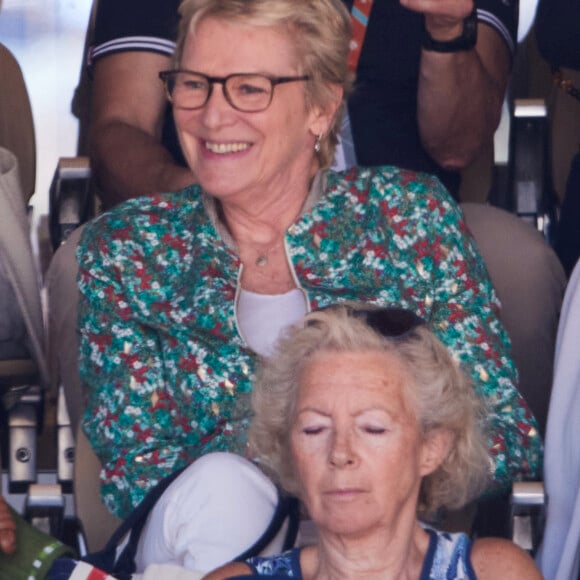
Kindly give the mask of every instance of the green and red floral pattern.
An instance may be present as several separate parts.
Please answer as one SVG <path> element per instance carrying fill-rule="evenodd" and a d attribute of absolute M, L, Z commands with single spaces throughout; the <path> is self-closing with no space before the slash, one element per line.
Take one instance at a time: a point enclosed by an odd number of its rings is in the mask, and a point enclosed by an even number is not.
<path fill-rule="evenodd" d="M 208 197 L 195 185 L 180 192 L 130 200 L 100 217 L 86 228 L 79 250 L 81 302 L 79 315 L 81 376 L 89 397 L 83 427 L 104 466 L 101 475 L 103 500 L 112 512 L 123 518 L 161 478 L 207 452 L 224 450 L 247 455 L 246 431 L 251 418 L 250 391 L 258 356 L 246 346 L 236 326 L 235 303 L 241 264 L 236 252 L 220 236 Z M 489 413 L 489 444 L 495 464 L 495 486 L 505 488 L 512 480 L 540 475 L 542 447 L 535 420 L 516 388 L 517 374 L 509 352 L 509 340 L 498 318 L 499 305 L 482 261 L 462 219 L 461 211 L 437 180 L 423 174 L 385 167 L 327 174 L 324 188 L 309 210 L 286 231 L 286 249 L 297 279 L 313 309 L 344 300 L 408 307 L 429 320 L 434 331 L 451 350 L 474 381 L 476 390 L 487 402 Z"/>

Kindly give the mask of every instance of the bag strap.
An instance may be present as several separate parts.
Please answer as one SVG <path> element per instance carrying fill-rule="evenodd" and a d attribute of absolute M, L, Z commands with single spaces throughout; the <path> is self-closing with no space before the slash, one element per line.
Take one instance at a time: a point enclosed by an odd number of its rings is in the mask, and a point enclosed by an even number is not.
<path fill-rule="evenodd" d="M 269 525 L 260 538 L 249 548 L 237 557 L 234 561 L 244 561 L 251 557 L 258 556 L 271 542 L 276 536 L 284 524 L 288 519 L 288 527 L 283 544 L 282 551 L 286 551 L 294 546 L 298 532 L 300 515 L 299 503 L 298 499 L 292 496 L 281 495 L 280 491 L 278 491 L 278 501 L 275 512 L 271 520 Z"/>
<path fill-rule="evenodd" d="M 85 555 L 81 560 L 113 575 L 120 580 L 129 580 L 136 570 L 135 559 L 139 540 L 149 514 L 163 493 L 176 478 L 184 471 L 185 467 L 166 477 L 150 490 L 139 504 L 119 526 L 102 550 Z M 262 551 L 275 537 L 287 519 L 288 525 L 283 545 L 283 551 L 292 548 L 296 540 L 299 524 L 299 502 L 295 497 L 282 495 L 278 489 L 278 499 L 277 506 L 269 525 L 260 538 L 247 550 L 234 560 L 243 561 L 250 557 L 259 555 Z M 128 535 L 128 539 L 121 552 L 117 555 L 119 545 Z"/>
<path fill-rule="evenodd" d="M 113 534 L 103 549 L 97 552 L 87 554 L 82 560 L 110 573 L 114 570 L 115 575 L 121 580 L 129 579 L 135 571 L 135 557 L 139 540 L 149 514 L 163 493 L 176 478 L 184 471 L 185 467 L 171 474 L 163 479 L 145 495 L 144 499 L 138 505 L 120 525 Z M 118 547 L 128 534 L 128 540 L 121 552 L 117 557 Z"/>
<path fill-rule="evenodd" d="M 350 51 L 348 57 L 348 67 L 352 72 L 356 72 L 357 67 L 366 34 L 368 22 L 373 3 L 373 0 L 354 0 L 351 11 L 352 31 L 352 39 L 350 45 Z"/>

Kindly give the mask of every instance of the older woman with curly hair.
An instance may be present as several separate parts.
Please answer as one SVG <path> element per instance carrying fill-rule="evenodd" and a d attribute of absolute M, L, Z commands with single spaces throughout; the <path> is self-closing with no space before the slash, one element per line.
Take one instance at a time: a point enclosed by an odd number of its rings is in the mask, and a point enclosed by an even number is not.
<path fill-rule="evenodd" d="M 289 492 L 299 495 L 318 529 L 318 544 L 273 556 L 228 565 L 206 577 L 210 580 L 246 575 L 304 578 L 418 578 L 452 579 L 541 578 L 531 558 L 509 541 L 487 538 L 471 542 L 465 534 L 444 533 L 422 524 L 443 508 L 458 508 L 479 494 L 487 482 L 491 463 L 479 425 L 483 424 L 482 404 L 467 378 L 443 345 L 416 314 L 402 309 L 373 309 L 344 305 L 309 314 L 304 327 L 295 327 L 279 345 L 277 351 L 262 368 L 254 388 L 254 419 L 250 436 L 260 460 Z"/>

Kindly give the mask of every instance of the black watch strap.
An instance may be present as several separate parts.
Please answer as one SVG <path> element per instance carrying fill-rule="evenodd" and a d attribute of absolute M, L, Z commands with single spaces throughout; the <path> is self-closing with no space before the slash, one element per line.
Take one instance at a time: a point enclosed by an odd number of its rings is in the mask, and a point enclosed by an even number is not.
<path fill-rule="evenodd" d="M 429 34 L 424 25 L 423 26 L 422 48 L 426 50 L 438 52 L 447 53 L 471 50 L 476 45 L 477 37 L 477 13 L 475 7 L 470 15 L 464 20 L 463 31 L 461 35 L 449 41 L 439 41 L 432 38 Z"/>

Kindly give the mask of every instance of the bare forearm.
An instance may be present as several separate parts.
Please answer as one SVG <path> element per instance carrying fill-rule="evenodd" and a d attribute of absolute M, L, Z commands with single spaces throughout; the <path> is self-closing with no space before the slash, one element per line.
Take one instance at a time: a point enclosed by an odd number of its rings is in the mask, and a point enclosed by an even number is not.
<path fill-rule="evenodd" d="M 108 208 L 127 199 L 157 192 L 176 191 L 194 182 L 194 178 L 190 170 L 177 165 L 161 139 L 166 107 L 166 99 L 163 87 L 157 74 L 171 65 L 169 57 L 151 52 L 122 52 L 112 54 L 96 62 L 94 69 L 90 137 L 91 163 L 98 184 L 102 192 L 103 204 Z"/>
<path fill-rule="evenodd" d="M 91 163 L 106 209 L 129 198 L 164 191 L 176 191 L 194 182 L 194 177 L 189 168 L 177 164 L 159 139 L 120 121 L 111 121 L 105 125 L 95 128 L 91 137 Z"/>
<path fill-rule="evenodd" d="M 494 31 L 485 25 L 479 25 L 478 33 L 479 38 L 477 47 L 472 50 L 453 53 L 442 53 L 422 50 L 418 97 L 418 122 L 423 145 L 429 153 L 441 166 L 451 169 L 461 169 L 470 163 L 485 144 L 490 142 L 499 122 L 509 69 L 509 55 L 507 49 Z"/>

